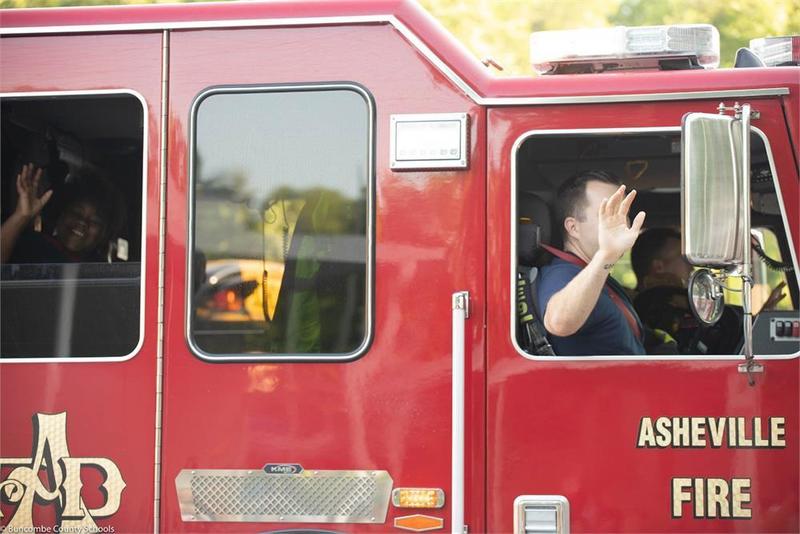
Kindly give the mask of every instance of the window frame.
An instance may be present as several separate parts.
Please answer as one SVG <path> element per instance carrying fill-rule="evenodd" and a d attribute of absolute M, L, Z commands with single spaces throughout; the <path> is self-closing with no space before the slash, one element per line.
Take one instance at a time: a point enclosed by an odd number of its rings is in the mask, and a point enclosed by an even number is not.
<path fill-rule="evenodd" d="M 518 180 L 517 157 L 520 147 L 529 139 L 537 137 L 578 136 L 601 136 L 651 134 L 681 134 L 681 126 L 664 126 L 658 127 L 605 128 L 584 128 L 541 130 L 529 130 L 521 134 L 513 143 L 509 154 L 511 173 L 510 202 L 511 206 L 510 215 L 509 298 L 508 312 L 510 341 L 517 353 L 522 357 L 529 360 L 551 362 L 555 363 L 569 361 L 630 361 L 704 360 L 742 361 L 744 355 L 607 355 L 581 356 L 543 356 L 530 354 L 523 350 L 517 340 L 516 284 L 518 255 L 517 246 L 517 210 Z M 800 275 L 797 258 L 791 245 L 794 241 L 787 216 L 777 171 L 768 137 L 761 129 L 751 125 L 751 133 L 757 134 L 763 141 L 772 174 L 773 183 L 778 199 L 785 233 L 790 245 L 791 259 L 795 268 L 795 277 L 800 285 Z M 759 360 L 776 360 L 800 358 L 800 351 L 789 354 L 757 356 Z"/>
<path fill-rule="evenodd" d="M 189 121 L 188 180 L 188 223 L 186 264 L 185 311 L 185 339 L 190 352 L 203 361 L 211 363 L 271 362 L 298 363 L 347 362 L 357 360 L 368 351 L 372 343 L 374 333 L 375 213 L 375 184 L 376 180 L 375 147 L 376 115 L 374 98 L 367 88 L 355 82 L 339 81 L 277 84 L 235 85 L 211 86 L 198 93 L 191 105 Z M 195 251 L 195 197 L 197 146 L 197 115 L 199 107 L 207 97 L 218 94 L 235 94 L 336 91 L 345 90 L 361 95 L 367 107 L 367 153 L 366 168 L 367 174 L 366 269 L 364 339 L 354 351 L 347 353 L 273 353 L 250 354 L 234 353 L 217 355 L 208 353 L 195 344 L 192 329 L 193 304 L 192 300 L 193 274 L 193 259 Z"/>
<path fill-rule="evenodd" d="M 140 257 L 139 320 L 139 333 L 137 343 L 128 354 L 121 356 L 97 356 L 51 357 L 45 356 L 14 358 L 0 358 L 0 364 L 55 363 L 107 363 L 128 361 L 140 353 L 145 340 L 145 327 L 147 254 L 146 238 L 147 234 L 147 219 L 149 144 L 149 110 L 147 102 L 143 95 L 137 91 L 127 88 L 120 89 L 96 90 L 44 91 L 22 92 L 10 92 L 0 93 L 0 99 L 29 99 L 44 98 L 93 97 L 127 95 L 136 98 L 142 106 L 142 129 L 141 222 L 140 237 L 141 249 Z"/>

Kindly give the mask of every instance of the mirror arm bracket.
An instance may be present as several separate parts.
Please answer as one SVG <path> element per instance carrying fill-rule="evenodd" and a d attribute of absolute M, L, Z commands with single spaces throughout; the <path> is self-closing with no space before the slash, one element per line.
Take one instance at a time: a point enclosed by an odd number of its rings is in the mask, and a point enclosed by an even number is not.
<path fill-rule="evenodd" d="M 748 376 L 748 384 L 754 387 L 755 383 L 754 373 L 763 373 L 765 369 L 764 366 L 753 359 L 751 359 L 738 365 L 738 372 L 744 374 L 745 372 Z"/>
<path fill-rule="evenodd" d="M 725 106 L 724 102 L 720 102 L 717 108 L 717 110 L 720 115 L 724 115 L 728 111 L 733 111 L 735 119 L 741 120 L 742 116 L 743 106 L 739 102 L 735 102 L 733 106 Z M 750 119 L 755 120 L 760 119 L 760 112 L 756 110 L 750 110 Z"/>

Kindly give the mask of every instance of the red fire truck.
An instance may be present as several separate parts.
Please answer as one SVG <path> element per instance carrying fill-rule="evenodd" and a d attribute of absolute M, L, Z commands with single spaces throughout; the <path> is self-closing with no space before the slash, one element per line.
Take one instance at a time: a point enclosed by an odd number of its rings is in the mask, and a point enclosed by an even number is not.
<path fill-rule="evenodd" d="M 2 221 L 24 220 L 2 264 L 0 355 L 0 522 L 10 532 L 583 532 L 797 532 L 800 528 L 800 319 L 798 312 L 800 78 L 799 58 L 798 38 L 756 41 L 733 69 L 718 69 L 718 36 L 709 25 L 613 29 L 603 33 L 533 35 L 532 62 L 542 76 L 501 78 L 477 61 L 420 8 L 408 0 L 321 1 L 8 10 L 0 13 L 0 98 L 2 126 Z M 633 210 L 647 212 L 645 227 L 680 230 L 683 254 L 698 270 L 678 296 L 698 314 L 690 335 L 669 355 L 550 355 L 530 343 L 528 295 L 544 244 L 556 245 L 550 215 L 559 185 L 583 168 L 609 171 L 639 192 Z M 637 280 L 622 261 L 613 275 L 631 289 Z M 765 307 L 767 295 L 781 283 L 785 297 Z"/>

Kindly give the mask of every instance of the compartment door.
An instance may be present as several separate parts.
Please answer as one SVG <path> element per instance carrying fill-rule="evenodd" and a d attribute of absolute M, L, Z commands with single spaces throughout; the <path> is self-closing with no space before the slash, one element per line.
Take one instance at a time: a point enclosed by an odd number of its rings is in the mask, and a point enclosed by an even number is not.
<path fill-rule="evenodd" d="M 385 532 L 397 517 L 422 513 L 447 526 L 450 520 L 452 294 L 469 290 L 474 305 L 466 327 L 467 387 L 467 522 L 479 530 L 482 519 L 482 343 L 485 203 L 482 137 L 484 115 L 388 24 L 348 25 L 177 32 L 172 35 L 170 209 L 168 213 L 167 344 L 162 525 L 170 532 L 208 530 L 233 532 L 296 529 Z M 452 148 L 463 156 L 450 166 L 398 170 L 390 160 L 392 116 L 422 114 L 461 135 Z M 439 489 L 445 496 L 444 507 L 416 510 L 390 505 L 390 490 L 400 487 Z"/>
<path fill-rule="evenodd" d="M 0 60 L 0 84 L 2 115 L 2 217 L 6 221 L 17 205 L 15 179 L 23 163 L 45 168 L 41 186 L 54 192 L 36 225 L 31 221 L 9 262 L 2 265 L 2 353 L 0 357 L 0 475 L 2 523 L 10 531 L 89 531 L 96 527 L 108 532 L 153 530 L 157 366 L 158 235 L 161 91 L 161 34 L 155 33 L 103 35 L 47 35 L 2 37 Z M 32 254 L 48 250 L 60 253 L 34 259 Z"/>
<path fill-rule="evenodd" d="M 534 192 L 552 204 L 556 186 L 577 170 L 595 168 L 612 171 L 641 192 L 632 211 L 648 210 L 647 226 L 680 226 L 679 161 L 681 116 L 690 111 L 713 113 L 719 101 L 696 101 L 494 109 L 489 111 L 488 258 L 488 338 L 487 531 L 511 532 L 516 524 L 556 518 L 559 497 L 568 502 L 569 523 L 573 531 L 641 532 L 646 531 L 792 531 L 798 529 L 798 344 L 785 344 L 784 356 L 763 356 L 766 372 L 756 376 L 754 387 L 737 368 L 743 358 L 730 352 L 716 355 L 646 356 L 531 357 L 514 344 L 516 260 L 512 241 L 513 207 L 518 194 Z M 763 224 L 787 225 L 790 238 L 798 235 L 797 191 L 797 171 L 779 102 L 765 99 L 751 102 L 762 118 L 752 124 L 763 132 L 768 143 L 762 159 L 767 180 L 775 176 L 783 201 L 783 215 L 768 217 L 764 207 L 752 216 Z M 794 301 L 783 314 L 797 319 L 797 279 L 790 280 Z M 789 247 L 782 249 L 785 260 L 792 261 Z M 658 144 L 665 144 L 653 153 L 644 150 Z"/>

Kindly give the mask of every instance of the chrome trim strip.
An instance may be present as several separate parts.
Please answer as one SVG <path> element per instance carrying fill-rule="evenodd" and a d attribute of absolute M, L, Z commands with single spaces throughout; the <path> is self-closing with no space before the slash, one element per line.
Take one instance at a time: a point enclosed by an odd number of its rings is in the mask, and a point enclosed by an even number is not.
<path fill-rule="evenodd" d="M 168 161 L 168 143 L 169 121 L 168 114 L 169 92 L 169 31 L 165 30 L 162 35 L 162 60 L 161 103 L 160 174 L 159 197 L 159 250 L 158 273 L 158 293 L 156 375 L 155 453 L 154 458 L 154 534 L 159 533 L 160 519 L 161 458 L 163 411 L 164 322 L 165 267 L 166 229 L 166 204 Z"/>
<path fill-rule="evenodd" d="M 0 358 L 0 364 L 59 363 L 98 363 L 117 362 L 129 360 L 139 353 L 143 344 L 145 336 L 146 271 L 147 261 L 146 233 L 147 207 L 147 186 L 148 178 L 149 112 L 146 100 L 142 94 L 131 89 L 112 89 L 106 90 L 47 91 L 31 92 L 16 92 L 0 93 L 0 99 L 5 98 L 67 97 L 74 96 L 131 95 L 141 102 L 143 115 L 142 162 L 142 215 L 141 240 L 140 303 L 139 340 L 131 352 L 127 355 L 115 357 L 56 357 L 10 358 Z"/>
<path fill-rule="evenodd" d="M 320 26 L 329 25 L 383 23 L 391 21 L 395 17 L 387 15 L 365 15 L 363 16 L 351 16 L 272 18 L 182 21 L 147 22 L 141 23 L 122 23 L 43 26 L 6 27 L 0 28 L 0 35 L 19 36 L 51 34 L 77 34 L 100 33 L 141 32 L 161 32 L 167 30 L 233 29 L 243 28 L 289 26 Z M 91 9 L 90 5 L 81 9 Z"/>
<path fill-rule="evenodd" d="M 665 101 L 744 98 L 749 97 L 763 97 L 789 95 L 789 89 L 784 87 L 774 88 L 701 91 L 654 93 L 599 95 L 562 96 L 544 97 L 514 97 L 482 98 L 479 103 L 483 105 L 492 106 L 547 105 L 572 104 L 594 104 Z"/>
<path fill-rule="evenodd" d="M 509 155 L 511 164 L 510 232 L 511 236 L 509 266 L 509 332 L 511 344 L 520 356 L 529 360 L 553 362 L 576 361 L 665 361 L 674 360 L 697 361 L 741 361 L 741 355 L 709 355 L 703 356 L 675 355 L 613 356 L 608 355 L 598 356 L 541 356 L 528 354 L 519 345 L 516 338 L 516 273 L 517 243 L 516 229 L 517 211 L 517 151 L 524 141 L 534 136 L 581 135 L 602 135 L 656 133 L 680 133 L 680 126 L 665 127 L 561 129 L 551 130 L 530 130 L 520 135 L 513 144 Z M 753 128 L 763 138 L 781 208 L 784 226 L 787 231 L 787 238 L 793 243 L 780 191 L 777 173 L 768 140 L 761 130 Z M 796 353 L 785 355 L 759 355 L 757 360 L 774 360 L 791 359 L 800 357 L 800 350 Z M 797 260 L 794 256 L 794 247 L 790 246 L 795 264 L 795 271 L 797 274 Z"/>
<path fill-rule="evenodd" d="M 374 323 L 373 310 L 374 288 L 374 248 L 375 204 L 374 200 L 377 174 L 375 167 L 375 106 L 372 95 L 364 88 L 353 83 L 302 84 L 214 87 L 204 90 L 196 96 L 190 111 L 189 168 L 188 223 L 185 300 L 186 304 L 185 333 L 188 346 L 197 357 L 209 362 L 301 362 L 308 363 L 324 361 L 337 361 L 344 362 L 354 360 L 366 353 L 372 341 Z M 364 98 L 368 110 L 367 205 L 367 245 L 365 321 L 365 334 L 363 343 L 351 353 L 334 355 L 301 353 L 293 354 L 246 354 L 212 355 L 205 352 L 195 345 L 191 333 L 191 317 L 192 258 L 194 251 L 194 196 L 195 174 L 196 116 L 198 106 L 206 96 L 213 94 L 228 93 L 239 93 L 334 90 L 341 89 L 354 91 Z"/>
<path fill-rule="evenodd" d="M 469 315 L 469 293 L 465 291 L 460 291 L 452 294 L 452 428 L 451 437 L 452 441 L 451 452 L 451 532 L 455 534 L 462 534 L 465 528 L 464 507 L 465 423 L 465 322 Z"/>
<path fill-rule="evenodd" d="M 463 79 L 452 69 L 410 29 L 395 17 L 391 15 L 388 22 L 394 26 L 409 42 L 416 49 L 447 78 L 467 96 L 476 103 L 481 104 L 485 104 L 485 100 L 467 81 Z M 462 50 L 466 57 L 474 58 L 470 52 L 465 49 L 458 39 L 452 38 Z"/>
<path fill-rule="evenodd" d="M 465 80 L 452 69 L 409 28 L 393 15 L 365 15 L 367 16 L 290 18 L 276 19 L 240 19 L 232 20 L 86 25 L 0 28 L 0 35 L 17 36 L 47 34 L 72 34 L 177 30 L 305 26 L 323 26 L 353 24 L 391 24 L 415 48 L 462 92 L 477 104 L 487 106 L 521 106 L 575 104 L 591 104 L 682 100 L 748 98 L 789 95 L 789 89 L 785 87 L 754 89 L 631 94 L 530 97 L 483 97 Z M 473 57 L 460 41 L 452 39 L 467 57 Z M 440 25 L 436 20 L 429 16 L 430 20 Z"/>
<path fill-rule="evenodd" d="M 570 523 L 569 518 L 570 512 L 568 499 L 560 495 L 520 495 L 514 500 L 513 509 L 513 530 L 514 534 L 527 534 L 524 513 L 526 504 L 538 504 L 546 506 L 551 506 L 556 508 L 557 534 L 570 534 Z"/>

